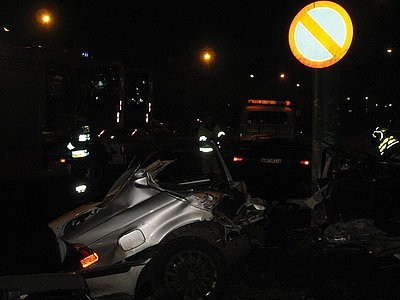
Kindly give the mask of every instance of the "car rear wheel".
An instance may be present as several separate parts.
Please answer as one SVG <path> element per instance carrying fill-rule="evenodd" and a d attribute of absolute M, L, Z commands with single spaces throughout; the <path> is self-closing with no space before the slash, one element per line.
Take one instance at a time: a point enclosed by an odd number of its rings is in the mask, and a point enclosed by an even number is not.
<path fill-rule="evenodd" d="M 184 240 L 175 241 L 166 245 L 153 260 L 152 265 L 152 271 L 153 285 L 158 289 L 163 288 L 168 290 L 176 299 L 214 299 L 221 291 L 225 284 L 224 266 L 222 257 L 219 251 L 211 246 L 204 242 L 193 239 L 182 239 Z"/>

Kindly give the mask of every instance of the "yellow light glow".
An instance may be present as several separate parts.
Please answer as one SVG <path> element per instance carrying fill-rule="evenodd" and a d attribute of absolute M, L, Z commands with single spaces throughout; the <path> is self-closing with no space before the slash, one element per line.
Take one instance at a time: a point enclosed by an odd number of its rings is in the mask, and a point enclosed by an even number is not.
<path fill-rule="evenodd" d="M 215 58 L 215 54 L 213 50 L 209 48 L 205 48 L 207 49 L 202 50 L 201 55 L 201 60 L 207 64 L 207 65 L 211 63 Z"/>
<path fill-rule="evenodd" d="M 53 19 L 52 15 L 49 10 L 45 9 L 40 9 L 36 11 L 36 18 L 37 22 L 43 25 L 49 26 L 53 21 Z"/>
<path fill-rule="evenodd" d="M 47 24 L 48 23 L 52 20 L 51 19 L 50 15 L 43 15 L 42 18 L 42 22 Z"/>

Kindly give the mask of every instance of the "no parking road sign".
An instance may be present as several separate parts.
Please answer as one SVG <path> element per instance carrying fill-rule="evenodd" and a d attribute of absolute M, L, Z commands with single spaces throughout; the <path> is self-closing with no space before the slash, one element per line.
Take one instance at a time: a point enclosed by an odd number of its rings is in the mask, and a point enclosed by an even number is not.
<path fill-rule="evenodd" d="M 324 68 L 333 65 L 342 58 L 347 52 L 350 46 L 353 35 L 353 26 L 349 15 L 341 6 L 333 2 L 327 1 L 318 1 L 310 4 L 303 8 L 295 17 L 291 24 L 289 32 L 289 45 L 294 55 L 300 62 L 309 67 L 316 68 Z"/>

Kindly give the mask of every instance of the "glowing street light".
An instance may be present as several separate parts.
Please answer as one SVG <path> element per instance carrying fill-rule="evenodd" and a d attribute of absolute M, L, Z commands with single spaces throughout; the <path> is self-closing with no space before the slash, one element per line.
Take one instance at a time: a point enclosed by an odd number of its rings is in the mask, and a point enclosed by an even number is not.
<path fill-rule="evenodd" d="M 211 60 L 212 57 L 210 53 L 206 52 L 205 54 L 204 52 L 203 58 L 205 62 L 206 60 L 206 62 Z"/>
<path fill-rule="evenodd" d="M 51 19 L 51 16 L 46 14 L 47 15 L 43 15 L 41 19 L 43 24 L 47 24 L 50 23 Z"/>
<path fill-rule="evenodd" d="M 51 12 L 46 9 L 39 9 L 36 13 L 36 18 L 37 22 L 41 24 L 41 25 L 48 26 L 53 22 L 53 18 Z"/>
<path fill-rule="evenodd" d="M 215 59 L 215 55 L 213 50 L 209 48 L 205 48 L 201 53 L 201 60 L 207 64 L 208 65 Z"/>
<path fill-rule="evenodd" d="M 285 73 L 281 73 L 279 77 L 282 79 L 284 79 L 286 77 Z"/>

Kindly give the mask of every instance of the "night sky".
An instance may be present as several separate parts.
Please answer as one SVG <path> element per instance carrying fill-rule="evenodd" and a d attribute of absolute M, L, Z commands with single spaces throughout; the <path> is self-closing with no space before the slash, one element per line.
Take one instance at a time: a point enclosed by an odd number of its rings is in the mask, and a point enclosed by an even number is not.
<path fill-rule="evenodd" d="M 9 28 L 14 40 L 21 44 L 44 44 L 53 48 L 87 50 L 96 58 L 120 59 L 133 66 L 148 67 L 154 71 L 154 88 L 155 114 L 159 114 L 160 118 L 179 118 L 200 115 L 209 110 L 218 111 L 224 119 L 229 117 L 229 111 L 245 100 L 253 97 L 272 98 L 290 98 L 309 103 L 312 97 L 312 70 L 300 64 L 290 52 L 287 36 L 290 24 L 297 12 L 312 1 L 279 1 L 231 0 L 227 1 L 193 0 L 150 1 L 146 0 L 120 1 L 19 1 L 15 0 L 2 4 L 1 18 L 4 26 Z M 353 0 L 336 2 L 345 8 L 352 18 L 354 29 L 354 39 L 348 54 L 336 66 L 341 98 L 351 97 L 355 107 L 359 106 L 360 100 L 368 94 L 370 101 L 399 102 L 399 71 L 400 51 L 400 21 L 396 20 L 400 13 L 400 2 L 391 0 Z M 37 27 L 34 16 L 36 10 L 45 7 L 55 13 L 55 23 L 50 29 Z M 206 46 L 212 48 L 216 54 L 216 59 L 208 68 L 200 60 L 199 51 Z M 278 78 L 281 71 L 287 75 L 284 82 Z M 384 51 L 391 46 L 394 52 L 390 56 Z M 297 83 L 302 85 L 296 89 Z M 249 78 L 254 73 L 254 79 Z"/>

